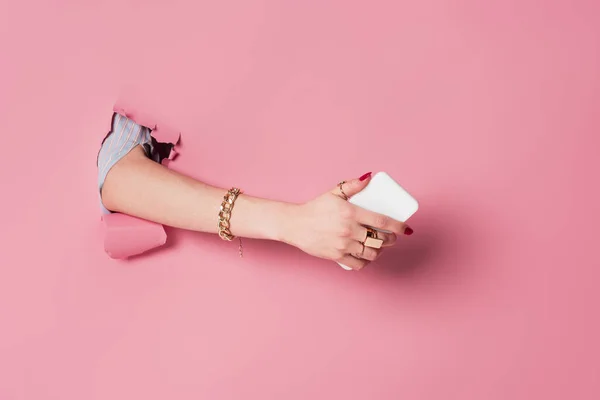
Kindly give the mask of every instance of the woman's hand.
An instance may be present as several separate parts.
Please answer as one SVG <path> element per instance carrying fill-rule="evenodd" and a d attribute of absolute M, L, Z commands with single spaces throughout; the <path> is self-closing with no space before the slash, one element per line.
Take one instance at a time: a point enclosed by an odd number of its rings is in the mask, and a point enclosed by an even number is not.
<path fill-rule="evenodd" d="M 355 270 L 359 270 L 372 261 L 378 258 L 384 248 L 394 245 L 397 235 L 412 233 L 412 229 L 403 223 L 383 215 L 369 211 L 354 205 L 346 201 L 340 187 L 336 185 L 334 189 L 308 202 L 293 208 L 291 212 L 284 241 L 314 256 L 339 262 Z M 344 193 L 349 197 L 354 195 L 366 187 L 372 177 L 369 173 L 344 183 L 342 187 Z M 380 250 L 362 245 L 367 235 L 367 230 L 366 226 L 393 232 L 389 233 L 378 232 L 378 238 L 383 239 L 383 245 Z"/>

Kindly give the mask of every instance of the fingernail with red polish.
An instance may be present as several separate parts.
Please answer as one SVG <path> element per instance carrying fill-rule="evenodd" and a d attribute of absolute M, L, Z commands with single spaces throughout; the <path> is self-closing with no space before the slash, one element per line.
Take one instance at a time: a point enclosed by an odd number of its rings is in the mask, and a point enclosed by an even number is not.
<path fill-rule="evenodd" d="M 371 176 L 372 172 L 369 172 L 363 175 L 359 178 L 360 181 L 364 181 L 365 180 Z"/>
<path fill-rule="evenodd" d="M 404 234 L 407 235 L 412 235 L 414 231 L 413 230 L 412 228 L 408 227 L 406 227 L 404 231 Z"/>

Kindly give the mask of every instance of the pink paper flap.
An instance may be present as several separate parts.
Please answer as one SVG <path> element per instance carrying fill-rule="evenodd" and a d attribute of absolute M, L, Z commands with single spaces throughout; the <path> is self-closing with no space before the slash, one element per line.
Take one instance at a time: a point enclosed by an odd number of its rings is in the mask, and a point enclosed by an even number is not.
<path fill-rule="evenodd" d="M 113 106 L 113 111 L 126 117 L 134 121 L 138 124 L 149 128 L 154 131 L 157 127 L 157 123 L 155 119 L 150 115 L 139 110 L 134 112 L 131 108 L 124 107 L 124 105 L 118 102 Z"/>
<path fill-rule="evenodd" d="M 159 124 L 161 125 L 156 125 L 156 127 L 152 134 L 158 141 L 163 142 L 175 144 L 179 143 L 180 137 L 180 132 L 163 124 Z"/>
<path fill-rule="evenodd" d="M 170 160 L 174 160 L 177 156 L 179 154 L 177 148 L 178 150 L 178 146 L 174 146 L 171 150 L 169 155 L 168 158 Z"/>
<path fill-rule="evenodd" d="M 162 121 L 158 121 L 153 115 L 141 110 L 136 109 L 128 105 L 123 99 L 119 99 L 113 107 L 113 111 L 122 115 L 123 115 L 141 125 L 149 128 L 153 131 L 152 134 L 156 139 L 161 142 L 177 144 L 180 138 L 180 131 L 170 126 Z"/>
<path fill-rule="evenodd" d="M 104 235 L 104 245 L 106 253 L 113 259 L 121 259 L 144 253 L 149 250 L 162 246 L 166 243 L 167 236 L 163 226 L 159 224 L 124 214 L 118 213 L 111 213 L 113 214 L 104 215 L 102 219 L 105 230 Z"/>

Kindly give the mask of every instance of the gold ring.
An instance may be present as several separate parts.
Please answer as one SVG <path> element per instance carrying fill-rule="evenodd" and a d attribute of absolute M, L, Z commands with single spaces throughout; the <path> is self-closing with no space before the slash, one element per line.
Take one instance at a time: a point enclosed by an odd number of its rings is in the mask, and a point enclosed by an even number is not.
<path fill-rule="evenodd" d="M 367 231 L 366 237 L 363 243 L 365 246 L 373 248 L 378 249 L 382 247 L 383 241 L 382 239 L 378 238 L 377 231 L 371 228 L 367 228 L 366 227 Z"/>
<path fill-rule="evenodd" d="M 348 197 L 344 191 L 342 185 L 347 182 L 345 181 L 341 181 L 338 185 L 340 191 L 342 195 L 344 200 L 348 200 Z"/>

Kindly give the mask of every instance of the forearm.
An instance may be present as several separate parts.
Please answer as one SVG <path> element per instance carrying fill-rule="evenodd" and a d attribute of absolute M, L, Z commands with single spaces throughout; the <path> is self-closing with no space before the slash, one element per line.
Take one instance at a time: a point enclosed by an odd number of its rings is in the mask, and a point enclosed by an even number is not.
<path fill-rule="evenodd" d="M 216 233 L 219 209 L 227 190 L 211 186 L 166 168 L 146 158 L 140 148 L 136 148 L 112 168 L 107 177 L 102 192 L 103 203 L 109 210 L 127 214 L 166 225 L 196 231 Z M 285 241 L 289 216 L 293 211 L 295 205 L 253 197 L 241 194 L 235 202 L 231 220 L 231 232 L 237 236 L 253 238 Z"/>

